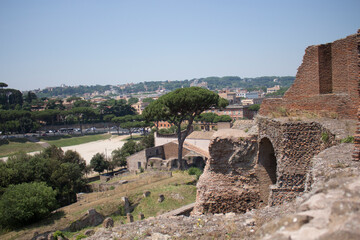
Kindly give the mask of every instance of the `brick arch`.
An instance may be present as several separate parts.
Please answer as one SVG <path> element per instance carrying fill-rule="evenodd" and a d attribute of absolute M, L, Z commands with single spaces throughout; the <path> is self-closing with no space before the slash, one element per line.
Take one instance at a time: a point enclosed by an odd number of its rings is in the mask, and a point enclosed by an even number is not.
<path fill-rule="evenodd" d="M 257 170 L 257 175 L 259 182 L 259 187 L 260 201 L 267 205 L 269 197 L 270 191 L 270 185 L 276 184 L 277 180 L 277 160 L 275 155 L 275 151 L 272 143 L 269 138 L 265 137 L 260 140 L 259 145 L 258 163 Z"/>

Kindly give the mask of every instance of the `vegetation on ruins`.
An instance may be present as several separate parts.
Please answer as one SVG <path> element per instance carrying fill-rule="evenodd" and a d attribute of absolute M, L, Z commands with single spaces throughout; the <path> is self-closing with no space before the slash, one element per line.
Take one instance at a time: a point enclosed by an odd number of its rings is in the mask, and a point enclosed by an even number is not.
<path fill-rule="evenodd" d="M 187 171 L 189 175 L 195 175 L 198 180 L 199 178 L 203 172 L 202 170 L 196 167 L 192 167 L 187 170 Z"/>
<path fill-rule="evenodd" d="M 157 100 L 149 104 L 144 110 L 143 115 L 148 121 L 155 120 L 164 120 L 176 126 L 176 131 L 178 139 L 178 160 L 180 169 L 183 169 L 184 165 L 182 157 L 183 144 L 187 135 L 188 135 L 191 129 L 194 119 L 204 111 L 213 107 L 225 107 L 228 103 L 226 100 L 222 99 L 215 93 L 206 89 L 198 87 L 191 87 L 187 88 L 181 88 L 162 96 Z M 187 126 L 183 134 L 181 131 L 181 126 L 186 120 Z"/>

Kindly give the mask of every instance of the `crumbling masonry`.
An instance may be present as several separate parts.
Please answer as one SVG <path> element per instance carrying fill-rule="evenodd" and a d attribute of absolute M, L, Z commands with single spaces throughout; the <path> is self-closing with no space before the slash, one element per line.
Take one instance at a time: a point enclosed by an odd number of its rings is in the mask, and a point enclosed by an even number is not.
<path fill-rule="evenodd" d="M 286 93 L 283 99 L 267 99 L 263 102 L 260 112 L 262 116 L 258 117 L 258 135 L 250 135 L 240 130 L 220 131 L 214 136 L 209 148 L 210 158 L 206 164 L 204 172 L 200 178 L 197 187 L 197 198 L 194 213 L 208 213 L 243 212 L 266 205 L 275 205 L 294 198 L 306 189 L 310 189 L 312 180 L 309 173 L 311 165 L 310 161 L 313 156 L 336 143 L 335 135 L 319 123 L 289 120 L 272 119 L 267 117 L 281 108 L 299 112 L 311 112 L 321 116 L 329 116 L 347 119 L 357 119 L 359 102 L 359 38 L 359 33 L 327 44 L 307 47 L 302 64 L 299 68 L 294 84 Z M 359 160 L 360 150 L 360 129 L 355 139 L 356 149 L 354 153 L 354 158 Z"/>
<path fill-rule="evenodd" d="M 260 111 L 260 115 L 270 115 L 280 109 L 302 112 L 309 112 L 317 114 L 321 116 L 328 116 L 349 119 L 357 119 L 357 112 L 359 104 L 359 94 L 358 90 L 359 76 L 359 34 L 355 34 L 331 43 L 307 47 L 302 63 L 298 70 L 294 83 L 286 93 L 282 99 L 265 99 L 262 104 Z"/>

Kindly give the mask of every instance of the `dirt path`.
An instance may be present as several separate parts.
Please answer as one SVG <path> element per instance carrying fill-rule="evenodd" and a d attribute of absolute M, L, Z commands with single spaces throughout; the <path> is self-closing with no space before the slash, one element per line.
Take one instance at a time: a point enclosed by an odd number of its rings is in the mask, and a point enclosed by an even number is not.
<path fill-rule="evenodd" d="M 112 136 L 111 138 L 104 140 L 102 140 L 76 145 L 65 147 L 61 147 L 64 152 L 68 150 L 72 150 L 77 152 L 83 157 L 86 162 L 87 165 L 90 164 L 90 161 L 93 156 L 97 153 L 102 153 L 109 157 L 110 156 L 112 151 L 118 148 L 121 148 L 125 142 L 123 141 L 122 140 L 129 136 L 128 135 L 125 135 L 121 136 Z"/>

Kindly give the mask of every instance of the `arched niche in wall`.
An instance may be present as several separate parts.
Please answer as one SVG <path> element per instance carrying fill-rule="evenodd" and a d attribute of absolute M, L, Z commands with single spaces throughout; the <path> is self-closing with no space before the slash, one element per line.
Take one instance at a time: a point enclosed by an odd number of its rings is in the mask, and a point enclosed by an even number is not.
<path fill-rule="evenodd" d="M 260 140 L 259 147 L 258 162 L 257 171 L 257 176 L 259 181 L 259 185 L 260 201 L 267 205 L 270 192 L 270 185 L 276 184 L 277 178 L 276 169 L 277 171 L 277 162 L 273 146 L 271 142 L 268 138 L 264 138 Z"/>

